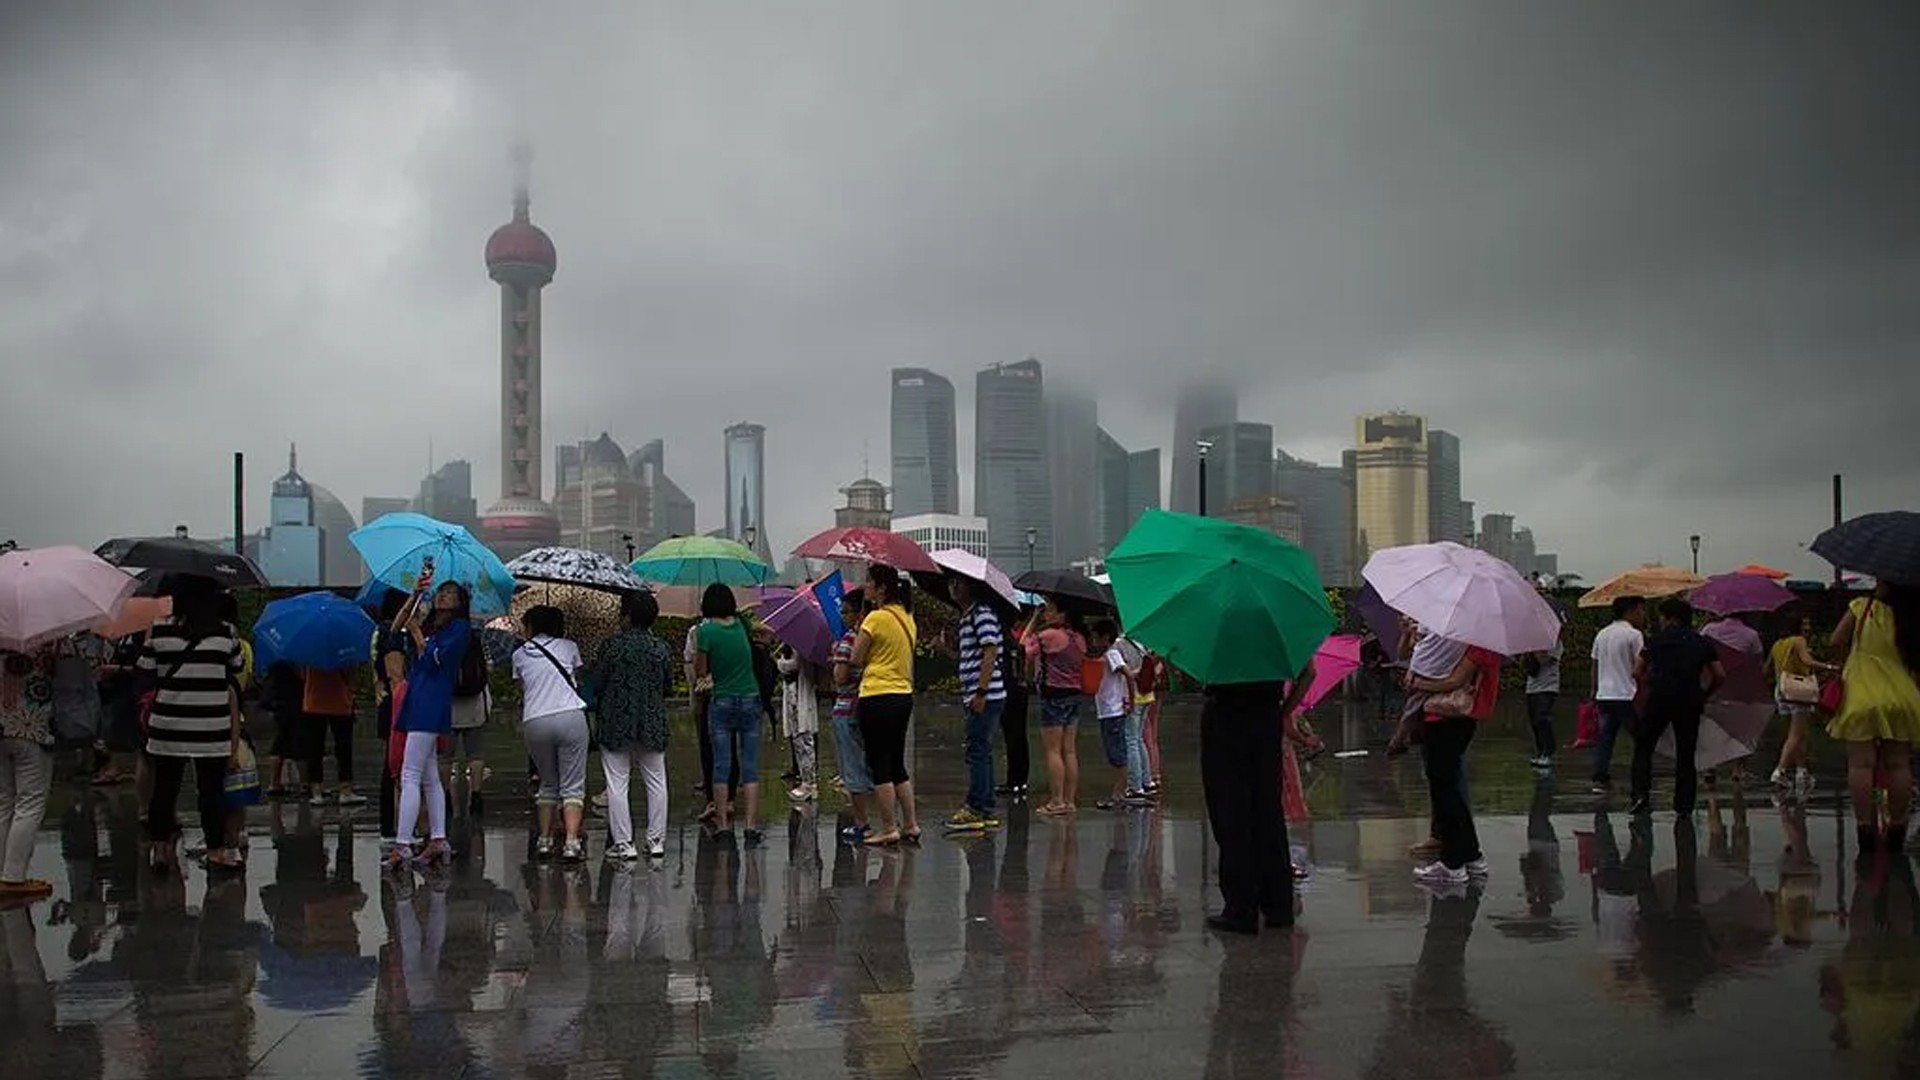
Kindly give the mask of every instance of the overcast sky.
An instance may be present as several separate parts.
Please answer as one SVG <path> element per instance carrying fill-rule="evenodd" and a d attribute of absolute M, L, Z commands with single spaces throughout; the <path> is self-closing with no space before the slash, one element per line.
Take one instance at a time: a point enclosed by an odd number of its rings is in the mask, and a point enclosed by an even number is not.
<path fill-rule="evenodd" d="M 972 374 L 985 363 L 1039 356 L 1052 379 L 1097 387 L 1105 425 L 1129 447 L 1170 444 L 1175 380 L 1206 372 L 1240 383 L 1243 418 L 1271 421 L 1286 450 L 1336 460 L 1356 413 L 1405 406 L 1463 437 L 1466 497 L 1529 522 L 1566 568 L 1595 576 L 1646 560 L 1686 561 L 1686 536 L 1703 533 L 1709 567 L 1760 559 L 1818 576 L 1824 565 L 1800 549 L 1825 523 L 1829 474 L 1846 473 L 1851 511 L 1914 506 L 1920 393 L 1919 20 L 1905 4 L 1437 2 L 1029 3 L 192 4 L 175 3 L 5 6 L 0 41 L 0 534 L 33 545 L 170 529 L 227 532 L 231 451 L 249 454 L 253 522 L 293 439 L 305 474 L 345 498 L 409 493 L 434 453 L 473 459 L 482 506 L 497 495 L 497 300 L 480 248 L 510 211 L 509 143 L 522 132 L 535 142 L 533 218 L 555 237 L 561 267 L 546 297 L 546 441 L 666 438 L 669 470 L 699 501 L 702 528 L 720 523 L 721 428 L 741 419 L 768 425 L 769 523 L 781 548 L 824 525 L 866 453 L 886 478 L 888 368 L 916 364 L 945 372 L 961 390 L 962 491 L 971 493 Z"/>

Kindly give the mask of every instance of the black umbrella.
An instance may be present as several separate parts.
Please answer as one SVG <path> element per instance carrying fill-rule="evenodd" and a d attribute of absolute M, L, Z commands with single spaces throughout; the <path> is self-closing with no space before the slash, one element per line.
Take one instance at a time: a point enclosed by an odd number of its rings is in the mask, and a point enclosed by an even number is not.
<path fill-rule="evenodd" d="M 1892 511 L 1870 514 L 1851 519 L 1824 532 L 1811 544 L 1811 550 L 1841 569 L 1869 575 L 1879 580 L 1901 585 L 1920 586 L 1920 513 L 1908 511 Z"/>
<path fill-rule="evenodd" d="M 268 584 L 266 578 L 250 559 L 209 542 L 179 537 L 135 537 L 110 540 L 96 549 L 95 554 L 107 562 L 123 568 L 149 571 L 158 576 L 186 575 L 210 579 L 228 588 L 263 587 Z"/>
<path fill-rule="evenodd" d="M 1093 613 L 1105 613 L 1115 610 L 1116 605 L 1110 588 L 1075 570 L 1042 570 L 1025 571 L 1013 580 L 1017 589 L 1042 595 L 1054 600 L 1064 608 Z"/>

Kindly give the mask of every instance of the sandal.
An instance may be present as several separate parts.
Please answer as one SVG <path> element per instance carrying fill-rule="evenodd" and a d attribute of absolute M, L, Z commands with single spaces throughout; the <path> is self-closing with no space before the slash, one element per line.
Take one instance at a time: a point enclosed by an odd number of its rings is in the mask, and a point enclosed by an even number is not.
<path fill-rule="evenodd" d="M 450 844 L 443 838 L 430 841 L 420 854 L 419 861 L 426 866 L 449 863 L 452 858 L 452 850 Z"/>
<path fill-rule="evenodd" d="M 415 858 L 409 844 L 396 843 L 389 851 L 381 863 L 384 870 L 397 871 L 409 868 Z"/>
<path fill-rule="evenodd" d="M 902 838 L 905 843 L 911 846 L 920 846 L 922 839 L 922 830 L 916 827 L 902 834 Z"/>
<path fill-rule="evenodd" d="M 875 833 L 866 837 L 863 842 L 867 847 L 888 847 L 897 846 L 901 840 L 901 835 L 897 830 L 886 833 Z"/>

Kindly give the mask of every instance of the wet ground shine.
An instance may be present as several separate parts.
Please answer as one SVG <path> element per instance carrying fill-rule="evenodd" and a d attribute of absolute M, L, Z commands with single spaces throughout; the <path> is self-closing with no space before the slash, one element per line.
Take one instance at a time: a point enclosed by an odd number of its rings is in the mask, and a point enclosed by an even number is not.
<path fill-rule="evenodd" d="M 531 862 L 510 729 L 498 726 L 487 817 L 456 819 L 463 858 L 445 873 L 381 875 L 372 811 L 283 805 L 252 812 L 252 867 L 243 879 L 157 878 L 142 871 L 132 795 L 63 783 L 32 871 L 58 883 L 54 901 L 0 912 L 0 1077 L 741 1076 L 1697 1077 L 1703 1075 L 1900 1077 L 1920 1067 L 1920 897 L 1904 854 L 1857 860 L 1850 826 L 1829 798 L 1781 806 L 1767 792 L 1723 793 L 1690 823 L 1596 811 L 1581 758 L 1563 754 L 1562 779 L 1537 782 L 1505 720 L 1473 749 L 1473 789 L 1493 875 L 1483 890 L 1437 898 L 1414 887 L 1404 849 L 1424 833 L 1424 789 L 1411 762 L 1324 759 L 1308 771 L 1316 824 L 1295 836 L 1311 868 L 1296 932 L 1225 941 L 1207 932 L 1213 855 L 1200 814 L 1191 718 L 1176 711 L 1164 726 L 1170 799 L 1164 808 L 1045 821 L 1016 805 L 999 832 L 959 841 L 931 834 L 922 849 L 871 853 L 833 843 L 836 803 L 799 812 L 776 800 L 766 846 L 749 850 L 691 824 L 692 745 L 681 737 L 672 759 L 673 830 L 665 863 L 623 868 L 604 863 L 599 822 L 590 861 L 577 869 Z M 916 742 L 929 824 L 951 807 L 963 783 L 952 715 L 928 709 Z M 1348 712 L 1321 721 L 1331 744 L 1362 745 L 1378 735 L 1373 715 Z M 1091 733 L 1082 746 L 1084 805 L 1107 783 Z"/>

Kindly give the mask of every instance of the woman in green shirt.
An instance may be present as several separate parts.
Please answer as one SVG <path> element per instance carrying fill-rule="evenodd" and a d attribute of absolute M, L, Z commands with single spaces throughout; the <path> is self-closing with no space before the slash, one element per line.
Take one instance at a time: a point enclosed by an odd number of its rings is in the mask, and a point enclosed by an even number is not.
<path fill-rule="evenodd" d="M 717 810 L 716 825 L 722 832 L 731 829 L 730 785 L 725 781 L 734 765 L 735 738 L 738 742 L 738 781 L 743 800 L 744 839 L 752 846 L 762 839 L 757 824 L 759 794 L 758 771 L 761 708 L 759 686 L 754 672 L 751 645 L 731 588 L 715 583 L 704 592 L 701 608 L 703 619 L 696 633 L 695 678 L 712 685 L 708 719 L 714 758 L 713 804 Z"/>

